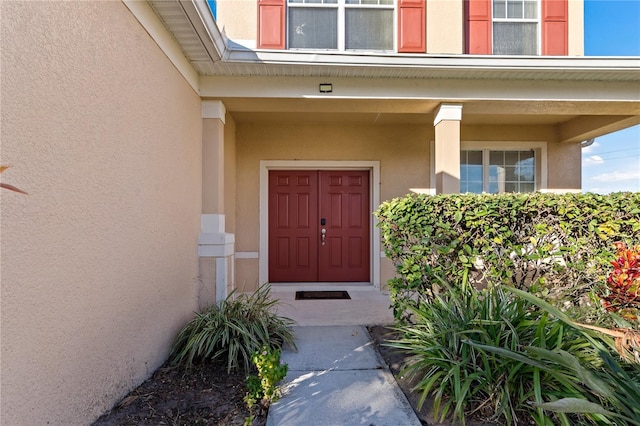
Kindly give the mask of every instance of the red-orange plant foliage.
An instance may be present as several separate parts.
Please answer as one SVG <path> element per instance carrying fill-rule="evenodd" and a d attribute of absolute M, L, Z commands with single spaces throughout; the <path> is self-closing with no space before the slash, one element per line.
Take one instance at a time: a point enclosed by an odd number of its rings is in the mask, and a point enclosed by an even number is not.
<path fill-rule="evenodd" d="M 636 246 L 628 249 L 625 243 L 619 242 L 615 244 L 617 251 L 617 256 L 616 260 L 611 262 L 614 269 L 607 279 L 607 294 L 601 297 L 603 305 L 608 311 L 619 313 L 624 319 L 636 321 L 640 312 L 640 246 Z"/>

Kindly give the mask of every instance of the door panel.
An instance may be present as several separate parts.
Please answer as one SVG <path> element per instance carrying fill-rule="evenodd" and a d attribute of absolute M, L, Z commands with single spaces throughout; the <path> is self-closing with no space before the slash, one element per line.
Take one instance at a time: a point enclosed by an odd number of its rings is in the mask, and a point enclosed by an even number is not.
<path fill-rule="evenodd" d="M 320 218 L 327 218 L 325 239 L 326 243 L 320 246 L 320 256 L 319 281 L 369 281 L 369 186 L 368 171 L 320 171 Z"/>
<path fill-rule="evenodd" d="M 269 171 L 269 282 L 330 282 L 369 281 L 369 219 L 370 215 L 369 192 L 369 171 Z M 321 219 L 325 219 L 325 224 L 321 225 Z"/>
<path fill-rule="evenodd" d="M 317 261 L 319 238 L 317 228 L 318 218 L 317 171 L 270 171 L 269 179 L 269 280 L 273 282 L 311 282 L 317 280 L 318 272 L 318 265 Z"/>

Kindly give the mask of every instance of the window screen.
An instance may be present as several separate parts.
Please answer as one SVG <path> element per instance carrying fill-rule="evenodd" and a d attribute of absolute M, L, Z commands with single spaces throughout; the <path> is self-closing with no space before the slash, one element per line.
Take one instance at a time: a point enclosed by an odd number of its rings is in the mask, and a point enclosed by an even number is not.
<path fill-rule="evenodd" d="M 539 4 L 538 0 L 493 0 L 493 53 L 500 55 L 534 55 L 538 54 L 538 30 L 539 26 L 538 17 L 538 10 Z"/>
<path fill-rule="evenodd" d="M 337 8 L 312 8 L 296 7 L 294 8 L 289 8 L 289 48 L 324 49 L 337 49 Z"/>
<path fill-rule="evenodd" d="M 393 50 L 393 10 L 387 9 L 371 9 L 349 8 L 345 10 L 345 49 Z"/>
<path fill-rule="evenodd" d="M 385 51 L 393 51 L 395 42 L 394 38 L 395 30 L 394 16 L 396 5 L 395 0 L 288 0 L 288 15 L 287 19 L 288 47 L 292 49 L 362 50 Z"/>

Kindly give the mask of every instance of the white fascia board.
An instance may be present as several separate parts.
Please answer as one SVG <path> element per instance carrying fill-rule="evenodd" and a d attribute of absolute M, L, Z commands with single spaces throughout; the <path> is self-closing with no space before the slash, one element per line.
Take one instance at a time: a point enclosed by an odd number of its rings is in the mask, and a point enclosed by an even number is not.
<path fill-rule="evenodd" d="M 590 101 L 629 102 L 633 104 L 640 102 L 640 93 L 637 82 L 570 81 L 528 80 L 417 79 L 369 78 L 282 77 L 200 77 L 200 94 L 204 97 L 224 98 L 341 99 L 436 100 L 449 103 L 474 100 L 537 101 Z M 318 83 L 332 83 L 334 92 L 327 94 L 319 94 Z M 630 114 L 640 113 L 640 106 L 630 105 Z"/>
<path fill-rule="evenodd" d="M 210 12 L 207 3 L 203 1 L 192 0 L 179 2 L 195 29 L 213 62 L 220 60 L 224 57 L 227 52 L 226 42 Z"/>
<path fill-rule="evenodd" d="M 238 49 L 229 51 L 225 59 L 229 62 L 265 64 L 359 66 L 392 67 L 402 67 L 458 69 L 508 70 L 597 71 L 640 71 L 640 57 L 577 57 L 555 56 L 509 56 L 487 55 L 470 55 L 388 54 L 341 52 L 323 52 L 284 50 L 261 50 Z"/>
<path fill-rule="evenodd" d="M 181 48 L 160 20 L 149 4 L 145 1 L 135 0 L 122 0 L 124 4 L 130 11 L 160 48 L 197 94 L 199 87 L 199 74 L 192 66 L 189 61 L 184 55 Z"/>

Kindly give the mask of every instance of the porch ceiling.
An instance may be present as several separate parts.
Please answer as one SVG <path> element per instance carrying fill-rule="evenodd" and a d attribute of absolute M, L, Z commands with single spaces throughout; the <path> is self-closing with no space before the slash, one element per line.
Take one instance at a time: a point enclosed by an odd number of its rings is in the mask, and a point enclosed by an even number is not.
<path fill-rule="evenodd" d="M 232 115 L 237 123 L 265 122 L 282 123 L 287 122 L 306 123 L 342 123 L 376 125 L 396 125 L 400 124 L 411 125 L 433 125 L 433 114 L 397 113 L 318 113 L 290 112 L 286 114 L 271 112 L 233 112 Z M 540 115 L 490 115 L 464 114 L 463 123 L 470 125 L 554 125 L 569 121 L 578 116 Z"/>
<path fill-rule="evenodd" d="M 263 116 L 267 119 L 271 119 L 269 114 L 279 115 L 282 120 L 289 120 L 288 114 L 294 114 L 316 116 L 346 115 L 371 114 L 405 115 L 413 117 L 428 115 L 428 120 L 433 120 L 433 114 L 440 103 L 459 103 L 463 105 L 463 121 L 472 116 L 492 116 L 509 118 L 518 121 L 518 117 L 538 117 L 536 122 L 558 123 L 580 115 L 629 115 L 640 114 L 640 104 L 629 102 L 608 102 L 604 104 L 597 101 L 535 101 L 499 100 L 429 99 L 352 99 L 266 98 L 232 98 L 222 97 L 218 99 L 224 103 L 228 111 L 236 113 L 253 113 L 256 118 Z M 544 119 L 545 116 L 554 118 Z"/>
<path fill-rule="evenodd" d="M 432 125 L 435 111 L 443 100 L 387 99 L 308 99 L 254 98 L 221 98 L 224 104 L 237 123 L 265 122 L 282 123 L 286 122 L 341 123 L 372 125 Z M 463 106 L 462 125 L 495 125 L 508 126 L 547 125 L 556 126 L 560 140 L 566 142 L 578 142 L 636 124 L 640 123 L 640 106 L 627 102 L 565 101 L 522 101 L 458 100 Z M 637 114 L 628 114 L 632 110 Z"/>

